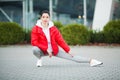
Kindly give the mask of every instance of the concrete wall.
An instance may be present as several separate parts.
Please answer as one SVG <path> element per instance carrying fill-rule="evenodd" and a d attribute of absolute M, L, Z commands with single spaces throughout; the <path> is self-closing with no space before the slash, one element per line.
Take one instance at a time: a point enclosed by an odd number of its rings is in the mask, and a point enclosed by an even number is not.
<path fill-rule="evenodd" d="M 96 0 L 95 13 L 94 12 L 93 25 L 92 24 L 93 28 L 92 26 L 93 30 L 98 30 L 96 31 L 103 30 L 104 25 L 106 25 L 106 23 L 110 20 L 112 15 L 113 9 L 112 4 L 113 6 L 113 0 Z"/>

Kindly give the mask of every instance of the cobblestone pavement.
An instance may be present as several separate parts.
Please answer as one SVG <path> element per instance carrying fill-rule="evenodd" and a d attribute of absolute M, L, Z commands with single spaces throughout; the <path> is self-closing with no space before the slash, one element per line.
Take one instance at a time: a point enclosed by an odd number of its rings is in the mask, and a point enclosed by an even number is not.
<path fill-rule="evenodd" d="M 120 47 L 113 47 L 109 46 L 105 47 L 105 46 L 100 47 L 96 46 L 71 46 L 71 53 L 74 55 L 78 55 L 91 58 L 94 58 L 103 62 L 104 63 L 102 66 L 96 67 L 90 67 L 89 64 L 85 63 L 78 63 L 59 58 L 53 57 L 51 59 L 47 56 L 43 58 L 43 66 L 38 68 L 36 65 L 37 58 L 32 54 L 32 46 L 28 45 L 23 45 L 25 46 L 0 46 L 0 80 L 120 80 Z"/>

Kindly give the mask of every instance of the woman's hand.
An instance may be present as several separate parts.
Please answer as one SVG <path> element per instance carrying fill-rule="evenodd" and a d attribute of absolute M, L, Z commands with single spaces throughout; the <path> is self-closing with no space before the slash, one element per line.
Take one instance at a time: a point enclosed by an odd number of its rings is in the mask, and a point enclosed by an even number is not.
<path fill-rule="evenodd" d="M 48 53 L 50 58 L 52 57 L 52 53 L 50 52 Z"/>
<path fill-rule="evenodd" d="M 74 55 L 68 52 L 68 54 L 72 57 L 74 57 Z"/>
<path fill-rule="evenodd" d="M 52 51 L 51 53 L 48 49 L 47 51 L 50 58 L 52 57 Z"/>
<path fill-rule="evenodd" d="M 69 53 L 70 56 L 73 57 L 75 57 L 73 55 Z"/>

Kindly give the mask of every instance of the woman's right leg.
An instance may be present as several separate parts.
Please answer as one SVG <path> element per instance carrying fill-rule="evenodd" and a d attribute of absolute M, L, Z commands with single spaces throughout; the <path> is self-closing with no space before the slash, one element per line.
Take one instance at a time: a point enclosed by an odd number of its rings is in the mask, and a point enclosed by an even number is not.
<path fill-rule="evenodd" d="M 38 67 L 42 66 L 42 60 L 41 59 L 43 55 L 44 57 L 44 53 L 36 46 L 33 46 L 33 53 L 38 59 L 36 66 Z"/>
<path fill-rule="evenodd" d="M 43 53 L 37 46 L 33 46 L 33 53 L 38 59 L 42 59 L 40 58 L 45 55 Z"/>

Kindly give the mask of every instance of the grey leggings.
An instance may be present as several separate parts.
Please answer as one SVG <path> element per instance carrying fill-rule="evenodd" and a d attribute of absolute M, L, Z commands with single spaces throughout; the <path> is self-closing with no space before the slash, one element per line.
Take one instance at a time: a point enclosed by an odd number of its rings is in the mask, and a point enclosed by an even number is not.
<path fill-rule="evenodd" d="M 59 50 L 58 54 L 55 56 L 57 57 L 65 59 L 70 60 L 81 63 L 89 63 L 90 61 L 90 59 L 88 58 L 83 57 L 79 56 L 71 56 L 70 54 L 63 52 L 65 51 Z M 43 52 L 37 47 L 35 46 L 33 46 L 33 54 L 39 59 L 44 56 Z"/>

